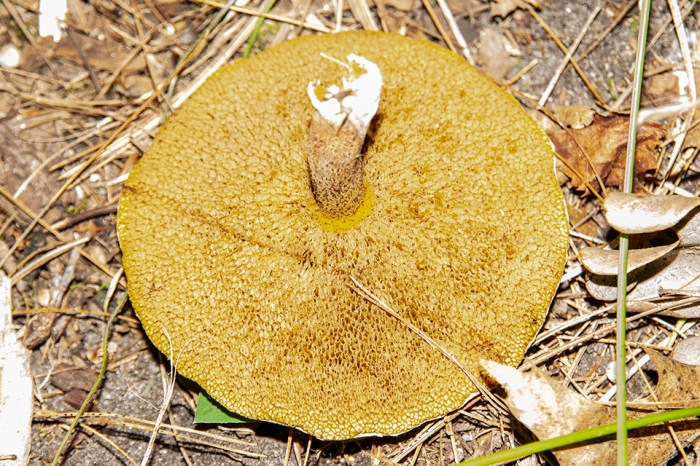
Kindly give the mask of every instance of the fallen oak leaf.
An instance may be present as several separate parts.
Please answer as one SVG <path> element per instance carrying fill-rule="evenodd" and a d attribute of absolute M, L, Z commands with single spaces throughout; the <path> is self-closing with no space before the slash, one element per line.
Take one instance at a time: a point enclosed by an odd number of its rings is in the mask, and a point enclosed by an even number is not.
<path fill-rule="evenodd" d="M 547 439 L 612 423 L 615 419 L 615 409 L 592 401 L 564 387 L 561 383 L 550 377 L 537 371 L 522 373 L 513 368 L 495 362 L 481 360 L 482 365 L 489 375 L 505 388 L 508 395 L 504 400 L 514 416 L 540 439 Z M 650 465 L 663 464 L 676 454 L 676 449 L 665 426 L 650 426 L 629 432 L 629 465 Z M 604 465 L 615 464 L 616 452 L 616 443 L 613 436 L 608 436 L 596 442 L 579 444 L 551 451 L 561 465 Z M 684 441 L 692 439 L 700 426 L 700 420 L 671 422 L 678 437 Z"/>
<path fill-rule="evenodd" d="M 547 128 L 547 133 L 555 146 L 555 150 L 560 157 L 576 170 L 572 170 L 559 160 L 557 169 L 571 179 L 571 183 L 577 190 L 585 191 L 587 183 L 595 189 L 599 189 L 597 174 L 606 186 L 621 187 L 624 179 L 624 168 L 629 122 L 626 116 L 614 116 L 606 117 L 596 114 L 590 125 L 579 129 Z M 657 159 L 657 148 L 666 134 L 666 128 L 659 123 L 647 122 L 639 126 L 638 133 L 635 167 L 635 179 L 638 184 L 647 173 L 656 167 Z"/>

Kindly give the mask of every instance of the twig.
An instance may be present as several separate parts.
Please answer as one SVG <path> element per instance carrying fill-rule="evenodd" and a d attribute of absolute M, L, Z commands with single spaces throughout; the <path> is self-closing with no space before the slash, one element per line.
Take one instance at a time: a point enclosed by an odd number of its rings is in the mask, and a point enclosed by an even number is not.
<path fill-rule="evenodd" d="M 204 4 L 218 8 L 222 8 L 239 13 L 285 23 L 287 23 L 307 29 L 319 32 L 325 32 L 323 33 L 331 32 L 328 28 L 298 20 L 274 14 L 266 13 L 236 6 L 235 5 L 227 6 L 223 3 L 211 0 L 193 0 L 194 2 Z"/>
<path fill-rule="evenodd" d="M 178 436 L 183 440 L 196 444 L 208 446 L 224 451 L 243 455 L 255 458 L 263 458 L 263 454 L 255 453 L 229 447 L 223 443 L 227 443 L 252 447 L 256 445 L 251 442 L 245 441 L 175 425 L 163 424 L 161 433 L 173 436 Z M 153 431 L 153 421 L 112 413 L 94 413 L 88 412 L 82 414 L 82 423 L 117 425 L 125 427 L 147 431 Z M 77 413 L 66 413 L 39 409 L 35 411 L 34 420 L 49 420 L 62 419 L 68 417 L 75 417 Z"/>
<path fill-rule="evenodd" d="M 568 52 L 566 47 L 559 38 L 549 26 L 530 5 L 525 5 L 530 14 L 542 27 L 563 53 L 567 54 Z M 596 101 L 603 105 L 604 105 L 605 101 L 600 95 L 595 87 L 587 78 L 574 58 L 571 58 L 569 62 L 573 67 L 593 96 Z"/>
<path fill-rule="evenodd" d="M 11 275 L 11 280 L 13 286 L 33 271 L 57 257 L 89 241 L 91 237 L 87 236 L 79 239 L 59 246 L 51 250 L 28 264 L 21 270 Z"/>
<path fill-rule="evenodd" d="M 370 10 L 366 0 L 347 0 L 347 1 L 352 13 L 358 20 L 364 29 L 369 30 L 379 30 L 378 26 Z"/>
<path fill-rule="evenodd" d="M 77 214 L 67 218 L 62 219 L 50 226 L 55 230 L 60 231 L 71 227 L 75 225 L 94 218 L 113 214 L 117 212 L 118 204 L 114 204 L 100 207 Z"/>
<path fill-rule="evenodd" d="M 458 51 L 455 47 L 437 16 L 432 6 L 428 0 L 421 0 L 423 5 L 437 29 L 448 48 L 453 52 L 458 53 Z"/>
<path fill-rule="evenodd" d="M 558 67 L 541 97 L 538 103 L 539 108 L 544 106 L 560 77 L 566 67 L 569 63 L 593 22 L 603 7 L 599 4 L 593 11 L 584 25 L 581 31 L 569 48 L 564 58 Z"/>
<path fill-rule="evenodd" d="M 96 380 L 77 413 L 57 451 L 51 463 L 51 466 L 57 466 L 64 451 L 83 414 L 91 402 L 92 398 L 95 394 L 100 386 L 106 372 L 108 360 L 108 343 L 112 325 L 117 315 L 122 310 L 128 299 L 128 295 L 125 293 L 121 301 L 110 315 L 105 327 L 103 334 L 102 347 L 102 360 L 100 370 Z"/>
<path fill-rule="evenodd" d="M 465 39 L 460 30 L 451 11 L 449 6 L 445 0 L 437 0 L 438 5 L 442 12 L 444 17 L 462 52 L 462 54 L 468 62 L 474 65 L 474 61 Z"/>

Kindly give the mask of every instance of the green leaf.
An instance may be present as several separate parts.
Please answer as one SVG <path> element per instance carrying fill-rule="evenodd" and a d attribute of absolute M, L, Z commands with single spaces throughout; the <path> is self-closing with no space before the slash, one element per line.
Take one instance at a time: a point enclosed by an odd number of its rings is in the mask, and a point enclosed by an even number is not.
<path fill-rule="evenodd" d="M 229 411 L 213 399 L 206 393 L 204 391 L 200 391 L 199 398 L 196 409 L 194 420 L 195 423 L 225 424 L 253 422 L 252 420 L 243 417 Z"/>

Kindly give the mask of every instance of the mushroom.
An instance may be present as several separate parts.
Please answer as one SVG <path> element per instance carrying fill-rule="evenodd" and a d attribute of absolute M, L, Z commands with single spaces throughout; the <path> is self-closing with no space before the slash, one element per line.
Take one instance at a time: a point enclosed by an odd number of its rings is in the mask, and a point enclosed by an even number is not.
<path fill-rule="evenodd" d="M 516 367 L 543 321 L 564 268 L 568 239 L 568 224 L 561 191 L 554 177 L 551 143 L 513 98 L 456 55 L 433 44 L 384 33 L 350 32 L 290 40 L 248 59 L 237 60 L 214 74 L 161 128 L 152 145 L 133 170 L 122 193 L 117 221 L 131 301 L 150 339 L 163 353 L 172 355 L 179 373 L 196 382 L 224 407 L 243 416 L 293 426 L 322 439 L 345 439 L 368 435 L 395 435 L 459 408 L 476 389 L 459 367 L 405 325 L 418 327 L 480 380 L 486 380 L 477 361 L 482 357 Z M 332 122 L 312 105 L 308 89 L 320 105 L 343 103 L 343 87 L 328 91 L 351 71 L 350 82 L 373 71 L 358 62 L 336 63 L 353 53 L 378 67 L 383 84 L 378 110 L 365 135 L 346 118 Z M 327 164 L 343 159 L 352 182 L 333 182 L 313 165 L 314 151 Z M 349 286 L 354 278 L 402 316 L 397 320 Z M 322 206 L 319 183 L 352 192 L 346 201 Z"/>

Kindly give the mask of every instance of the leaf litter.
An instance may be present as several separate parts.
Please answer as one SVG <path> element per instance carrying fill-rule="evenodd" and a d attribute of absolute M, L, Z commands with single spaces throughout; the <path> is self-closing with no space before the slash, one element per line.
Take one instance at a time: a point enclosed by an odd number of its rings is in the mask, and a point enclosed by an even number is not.
<path fill-rule="evenodd" d="M 0 70 L 0 141 L 3 153 L 0 255 L 6 272 L 12 274 L 38 254 L 75 240 L 74 234 L 87 237 L 89 242 L 74 247 L 81 255 L 71 275 L 67 253 L 33 269 L 13 287 L 13 307 L 27 311 L 15 317 L 23 337 L 28 315 L 46 305 L 46 290 L 56 290 L 58 306 L 78 316 L 32 351 L 32 373 L 37 382 L 32 452 L 37 461 L 51 460 L 62 434 L 61 423 L 70 420 L 80 396 L 68 394 L 84 388 L 89 378 L 77 377 L 74 384 L 59 374 L 70 368 L 97 368 L 104 318 L 99 315 L 107 299 L 107 284 L 120 267 L 111 206 L 115 204 L 125 175 L 167 113 L 171 94 L 186 96 L 217 63 L 202 57 L 229 57 L 240 53 L 258 18 L 247 13 L 228 13 L 200 2 L 68 2 L 67 33 L 58 44 L 35 40 L 36 13 L 27 2 L 4 0 L 0 4 L 0 39 L 20 51 L 19 67 Z M 337 464 L 340 460 L 358 464 L 447 464 L 524 441 L 508 419 L 477 398 L 468 409 L 398 439 L 365 440 L 351 445 L 319 444 L 288 430 L 269 425 L 253 425 L 253 431 L 209 430 L 184 434 L 182 428 L 191 425 L 196 389 L 179 380 L 156 444 L 163 454 L 151 457 L 151 464 L 227 464 L 223 451 L 245 464 Z M 569 132 L 589 130 L 591 135 L 605 135 L 595 121 L 607 117 L 612 133 L 604 145 L 589 148 L 595 170 L 571 141 L 566 147 L 572 164 L 584 177 L 579 181 L 573 172 L 560 178 L 572 212 L 580 212 L 572 240 L 572 267 L 582 246 L 607 243 L 612 235 L 595 200 L 586 194 L 584 180 L 598 190 L 596 172 L 607 189 L 617 184 L 620 145 L 625 143 L 624 115 L 603 117 L 590 111 L 594 98 L 581 76 L 587 77 L 608 108 L 622 109 L 634 51 L 626 47 L 634 22 L 635 2 L 609 3 L 593 24 L 573 58 L 580 72 L 568 65 L 549 99 L 552 111 Z M 495 68 L 496 74 L 526 105 L 533 108 L 565 53 L 560 47 L 573 42 L 591 11 L 579 1 L 555 6 L 543 3 L 538 11 L 523 2 L 471 2 L 446 1 L 473 55 Z M 149 347 L 137 326 L 117 325 L 109 343 L 110 366 L 95 405 L 101 412 L 84 414 L 81 431 L 64 458 L 65 464 L 134 462 L 144 455 L 163 396 L 158 357 Z M 588 294 L 585 275 L 573 274 L 562 284 L 545 329 L 545 338 L 537 340 L 525 365 L 534 362 L 594 401 L 612 386 L 605 373 L 613 349 L 603 332 L 610 322 L 605 303 Z M 432 10 L 440 29 L 420 2 L 377 2 L 376 8 L 358 2 L 338 16 L 331 5 L 313 1 L 305 8 L 278 3 L 270 13 L 330 29 L 359 27 L 358 11 L 370 12 L 382 28 L 446 44 L 441 35 L 457 43 L 439 8 Z M 60 233 L 40 225 L 23 238 L 20 234 L 72 173 L 138 108 L 155 84 L 161 84 L 190 50 L 198 57 L 169 89 L 160 89 L 167 97 L 145 111 L 73 186 L 46 215 L 47 222 L 68 225 Z M 657 310 L 633 321 L 628 336 L 629 345 L 653 345 L 674 334 L 677 316 L 656 317 L 667 307 L 698 299 L 695 287 L 678 288 L 678 281 L 652 284 L 653 295 L 640 294 L 636 302 L 653 305 Z M 664 141 L 664 134 L 674 135 L 674 115 L 665 126 L 653 123 L 637 180 L 639 189 L 652 192 L 670 188 L 654 177 L 656 166 L 665 167 L 674 142 Z M 697 196 L 697 164 L 692 150 L 698 122 L 690 127 L 671 179 L 680 188 Z M 678 67 L 675 33 L 666 5 L 654 2 L 655 31 L 661 39 L 650 49 Z M 682 241 L 672 252 L 638 270 L 646 270 L 683 251 L 690 251 L 699 234 L 685 219 L 672 230 Z M 674 101 L 674 78 L 664 77 L 648 81 L 650 104 Z M 296 23 L 277 38 L 274 21 L 265 21 L 260 29 L 267 39 L 254 41 L 257 47 L 304 32 Z M 480 49 L 480 31 L 495 27 L 499 43 L 493 53 Z M 649 392 L 638 373 L 629 380 L 631 395 L 641 398 Z M 256 441 L 233 451 L 224 449 L 225 440 L 240 437 Z M 674 273 L 680 277 L 696 277 L 690 258 Z M 265 10 L 268 4 L 250 1 L 247 11 Z M 73 276 L 67 288 L 51 284 Z M 488 8 L 504 14 L 495 22 Z M 125 419 L 127 413 L 137 413 L 145 419 Z M 490 63 L 507 59 L 508 66 Z M 134 440 L 123 443 L 125 432 Z M 633 292 L 646 282 L 639 279 Z M 79 224 L 68 221 L 80 215 Z M 124 291 L 122 282 L 115 297 Z"/>

